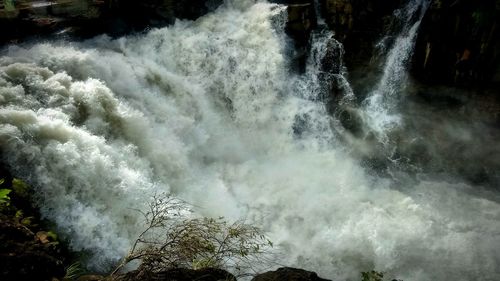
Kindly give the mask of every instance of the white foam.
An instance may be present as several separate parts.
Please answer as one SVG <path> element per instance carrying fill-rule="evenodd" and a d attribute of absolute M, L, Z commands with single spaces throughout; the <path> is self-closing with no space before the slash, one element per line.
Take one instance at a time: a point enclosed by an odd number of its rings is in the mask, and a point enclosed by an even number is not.
<path fill-rule="evenodd" d="M 0 142 L 5 160 L 36 187 L 43 215 L 55 222 L 77 250 L 86 250 L 93 254 L 92 267 L 115 261 L 122 256 L 141 227 L 140 216 L 133 208 L 142 209 L 154 191 L 167 191 L 196 205 L 198 214 L 236 219 L 243 217 L 263 227 L 282 253 L 280 263 L 315 270 L 322 276 L 333 279 L 358 280 L 360 271 L 375 268 L 406 280 L 494 280 L 500 277 L 497 266 L 500 254 L 496 246 L 500 244 L 500 206 L 495 199 L 472 193 L 467 185 L 425 181 L 400 183 L 410 191 L 402 192 L 391 188 L 392 182 L 368 175 L 355 159 L 344 152 L 344 147 L 330 138 L 333 134 L 326 124 L 330 121 L 321 102 L 305 98 L 306 93 L 298 93 L 297 78 L 289 76 L 282 32 L 274 30 L 272 17 L 283 18 L 283 7 L 258 2 L 254 5 L 224 7 L 194 22 L 180 21 L 171 27 L 151 31 L 147 34 L 113 40 L 103 37 L 84 43 L 49 43 L 10 48 L 0 60 Z M 294 136 L 293 129 L 296 117 L 310 111 L 313 125 L 299 140 Z M 329 142 L 318 141 L 322 136 Z"/>

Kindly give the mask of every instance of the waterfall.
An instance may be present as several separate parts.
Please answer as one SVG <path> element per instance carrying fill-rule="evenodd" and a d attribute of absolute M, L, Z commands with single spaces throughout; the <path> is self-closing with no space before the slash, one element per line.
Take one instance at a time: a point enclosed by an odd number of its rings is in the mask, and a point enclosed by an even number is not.
<path fill-rule="evenodd" d="M 328 112 L 323 96 L 325 77 L 342 79 L 339 63 L 328 65 L 339 71 L 325 73 L 322 68 L 324 46 L 336 44 L 332 34 L 325 31 L 314 34 L 313 52 L 305 75 L 291 74 L 286 37 L 282 28 L 286 7 L 259 1 L 228 1 L 217 10 L 195 21 L 177 21 L 175 25 L 117 39 L 101 36 L 85 42 L 48 42 L 6 47 L 0 55 L 0 136 L 1 158 L 14 172 L 32 185 L 43 216 L 52 221 L 73 250 L 88 252 L 90 268 L 105 268 L 123 256 L 142 227 L 142 215 L 133 209 L 143 210 L 155 192 L 167 192 L 194 205 L 196 215 L 245 220 L 262 228 L 276 246 L 277 264 L 308 268 L 332 280 L 358 280 L 360 271 L 376 269 L 405 280 L 498 280 L 500 276 L 497 265 L 500 258 L 500 197 L 496 194 L 479 192 L 473 187 L 457 180 L 393 180 L 369 174 L 356 157 L 346 152 L 349 143 L 337 142 L 331 124 L 336 121 Z M 399 59 L 396 50 L 388 55 L 394 59 L 387 71 L 394 73 L 407 59 Z M 412 41 L 413 23 L 401 40 Z M 381 86 L 384 99 L 392 92 Z M 388 76 L 386 84 L 393 85 Z"/>
<path fill-rule="evenodd" d="M 336 118 L 331 116 L 336 107 L 342 107 L 351 103 L 355 98 L 354 93 L 346 77 L 347 70 L 343 62 L 344 52 L 343 44 L 336 40 L 334 32 L 329 29 L 321 14 L 321 7 L 318 0 L 314 1 L 317 23 L 317 27 L 311 32 L 309 44 L 310 48 L 307 57 L 305 73 L 295 78 L 292 88 L 288 90 L 303 99 L 315 102 L 314 108 L 321 111 L 312 113 L 311 110 L 296 116 L 297 121 L 293 130 L 301 136 L 303 135 L 302 131 L 308 131 L 310 137 L 313 128 L 317 133 L 315 135 L 317 139 L 322 139 L 324 144 L 331 144 L 336 142 L 338 132 L 345 130 Z"/>
<path fill-rule="evenodd" d="M 330 91 L 337 81 L 337 77 L 342 75 L 334 73 L 333 68 L 339 68 L 341 63 L 338 59 L 338 55 L 342 53 L 342 46 L 333 38 L 333 32 L 326 29 L 318 29 L 313 32 L 311 36 L 311 49 L 308 56 L 305 73 L 301 75 L 297 75 L 288 91 L 298 98 L 303 104 L 295 118 L 294 129 L 295 136 L 299 139 L 308 138 L 301 141 L 303 145 L 312 145 L 325 148 L 329 147 L 336 142 L 336 137 L 332 128 L 332 123 L 336 120 L 329 115 L 327 107 L 330 100 Z M 334 60 L 327 62 L 331 68 L 328 70 L 324 68 L 326 53 L 333 52 L 331 55 Z"/>
<path fill-rule="evenodd" d="M 377 135 L 382 142 L 386 143 L 388 139 L 386 133 L 400 126 L 401 119 L 397 111 L 397 106 L 405 86 L 407 77 L 407 67 L 411 58 L 421 21 L 429 4 L 429 0 L 410 0 L 402 9 L 394 11 L 394 19 L 398 26 L 400 26 L 393 44 L 387 51 L 387 37 L 382 40 L 379 45 L 383 53 L 387 53 L 382 76 L 376 86 L 363 103 L 364 107 L 365 118 L 368 125 Z"/>

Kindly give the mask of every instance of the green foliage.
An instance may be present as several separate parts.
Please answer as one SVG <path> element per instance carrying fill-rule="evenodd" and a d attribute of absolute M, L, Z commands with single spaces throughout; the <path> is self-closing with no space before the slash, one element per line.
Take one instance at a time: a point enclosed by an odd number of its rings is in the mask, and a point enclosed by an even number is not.
<path fill-rule="evenodd" d="M 24 225 L 25 226 L 30 226 L 32 225 L 35 218 L 32 216 L 28 216 L 30 217 L 25 217 L 21 219 L 20 223 Z"/>
<path fill-rule="evenodd" d="M 2 185 L 6 188 L 0 190 L 0 211 L 5 215 L 9 216 L 17 222 L 22 224 L 25 226 L 37 226 L 33 224 L 35 220 L 33 216 L 37 216 L 36 210 L 31 203 L 32 189 L 20 179 L 15 178 L 6 184 L 5 180 L 0 180 L 0 185 Z"/>
<path fill-rule="evenodd" d="M 12 182 L 12 189 L 17 196 L 24 198 L 29 198 L 31 189 L 26 183 L 19 179 L 15 178 Z"/>
<path fill-rule="evenodd" d="M 28 185 L 22 181 L 18 179 L 12 179 L 12 185 L 7 188 L 0 189 L 0 207 L 4 212 L 8 209 L 16 211 L 16 208 L 6 208 L 11 206 L 11 196 L 13 195 L 17 198 L 22 198 L 26 199 L 29 198 L 29 193 L 30 189 Z M 0 179 L 0 186 L 5 183 L 5 179 Z M 23 214 L 15 214 L 20 216 Z"/>
<path fill-rule="evenodd" d="M 17 210 L 14 216 L 14 218 L 17 220 L 15 221 L 19 221 L 24 217 L 24 213 L 23 210 Z"/>
<path fill-rule="evenodd" d="M 372 271 L 366 272 L 361 272 L 362 276 L 362 280 L 360 281 L 384 281 L 384 273 L 373 270 Z M 401 281 L 403 280 L 398 280 L 394 279 L 391 281 Z"/>
<path fill-rule="evenodd" d="M 228 223 L 222 218 L 190 218 L 187 204 L 170 198 L 165 195 L 154 197 L 148 212 L 143 214 L 147 223 L 147 227 L 139 237 L 128 255 L 112 274 L 117 272 L 128 263 L 134 260 L 141 260 L 140 270 L 147 272 L 155 272 L 167 268 L 173 268 L 177 267 L 199 269 L 209 267 L 213 267 L 243 272 L 248 271 L 260 263 L 272 244 L 257 228 L 240 221 L 233 223 Z"/>
<path fill-rule="evenodd" d="M 10 206 L 10 199 L 9 194 L 13 191 L 9 189 L 0 189 L 0 207 Z"/>

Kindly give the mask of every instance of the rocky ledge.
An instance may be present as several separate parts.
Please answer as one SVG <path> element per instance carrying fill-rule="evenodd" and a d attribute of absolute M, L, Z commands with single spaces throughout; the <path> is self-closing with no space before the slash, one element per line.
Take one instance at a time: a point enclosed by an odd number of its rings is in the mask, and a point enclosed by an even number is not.
<path fill-rule="evenodd" d="M 235 281 L 237 280 L 235 276 L 228 272 L 220 269 L 212 268 L 207 268 L 196 270 L 190 269 L 173 268 L 158 273 L 152 274 L 146 276 L 137 272 L 132 272 L 110 279 L 117 281 L 146 281 L 151 280 L 174 281 L 190 281 L 194 280 L 201 281 L 217 281 L 221 280 L 230 281 Z M 328 281 L 330 280 L 321 278 L 314 272 L 312 272 L 301 269 L 286 267 L 277 269 L 276 271 L 271 271 L 256 275 L 251 281 Z M 82 277 L 83 280 L 88 277 Z"/>
<path fill-rule="evenodd" d="M 27 38 L 51 35 L 73 36 L 85 38 L 105 33 L 112 36 L 118 36 L 137 31 L 141 31 L 146 28 L 162 26 L 173 23 L 177 19 L 195 19 L 218 7 L 224 0 L 144 0 L 140 1 L 126 0 L 57 0 L 53 1 L 9 0 L 0 0 L 0 25 L 2 29 L 0 36 L 0 44 L 9 42 L 14 43 Z"/>

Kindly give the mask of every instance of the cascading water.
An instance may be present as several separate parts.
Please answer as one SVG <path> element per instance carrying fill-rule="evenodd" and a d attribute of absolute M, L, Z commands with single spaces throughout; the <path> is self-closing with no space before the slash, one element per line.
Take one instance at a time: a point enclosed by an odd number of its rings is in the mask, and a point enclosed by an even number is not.
<path fill-rule="evenodd" d="M 345 77 L 346 71 L 343 61 L 344 51 L 342 44 L 335 39 L 334 34 L 327 26 L 321 15 L 319 2 L 314 0 L 315 10 L 318 19 L 317 26 L 312 32 L 310 38 L 310 48 L 306 64 L 305 73 L 295 77 L 291 88 L 287 90 L 302 99 L 312 101 L 313 107 L 303 107 L 306 111 L 302 114 L 298 114 L 296 117 L 297 122 L 294 126 L 294 131 L 300 136 L 304 135 L 303 131 L 307 131 L 309 136 L 313 135 L 318 139 L 322 139 L 324 144 L 331 144 L 335 142 L 337 133 L 345 130 L 335 117 L 328 116 L 334 111 L 334 107 L 350 104 L 355 98 L 353 91 Z M 315 130 L 316 134 L 311 134 L 311 129 Z M 331 130 L 334 128 L 335 132 Z"/>
<path fill-rule="evenodd" d="M 285 7 L 265 3 L 241 0 L 233 1 L 194 22 L 180 21 L 173 26 L 115 40 L 103 36 L 83 43 L 53 42 L 4 49 L 0 61 L 0 142 L 2 161 L 35 187 L 43 216 L 55 222 L 74 250 L 83 250 L 92 254 L 91 267 L 115 261 L 125 254 L 133 239 L 141 229 L 141 215 L 131 209 L 143 209 L 155 191 L 166 191 L 197 206 L 197 213 L 206 216 L 224 216 L 230 219 L 244 218 L 263 228 L 282 254 L 279 263 L 317 271 L 320 275 L 337 280 L 358 280 L 360 271 L 376 269 L 405 280 L 495 280 L 500 278 L 498 263 L 500 256 L 500 197 L 495 194 L 484 194 L 463 183 L 426 180 L 397 183 L 409 187 L 403 192 L 393 188 L 395 181 L 369 175 L 354 157 L 345 152 L 344 145 L 335 141 L 325 104 L 311 92 L 322 83 L 310 69 L 304 76 L 289 75 L 283 30 L 276 26 L 284 22 Z M 310 119 L 298 138 L 294 129 L 304 115 Z"/>
<path fill-rule="evenodd" d="M 343 51 L 340 43 L 336 41 L 331 31 L 320 27 L 311 34 L 311 48 L 306 65 L 305 73 L 294 77 L 292 84 L 288 91 L 297 97 L 302 104 L 295 117 L 296 121 L 293 128 L 297 139 L 307 138 L 301 141 L 303 145 L 314 145 L 317 147 L 329 147 L 336 142 L 336 136 L 332 128 L 335 123 L 335 119 L 330 116 L 328 112 L 328 106 L 335 102 L 331 96 L 332 88 L 342 83 L 339 83 L 346 80 L 340 73 L 342 63 L 340 59 Z M 346 91 L 347 94 L 339 99 L 348 99 L 353 95 L 352 91 Z"/>
<path fill-rule="evenodd" d="M 397 112 L 397 106 L 402 91 L 403 91 L 407 76 L 407 66 L 412 55 L 420 24 L 429 4 L 429 0 L 410 0 L 404 8 L 395 11 L 394 15 L 394 19 L 400 27 L 394 42 L 387 54 L 382 76 L 375 88 L 368 96 L 364 103 L 364 107 L 365 119 L 368 125 L 377 135 L 379 139 L 384 143 L 388 141 L 386 133 L 400 125 L 401 119 Z M 383 54 L 386 52 L 388 38 L 384 38 L 379 45 Z"/>

